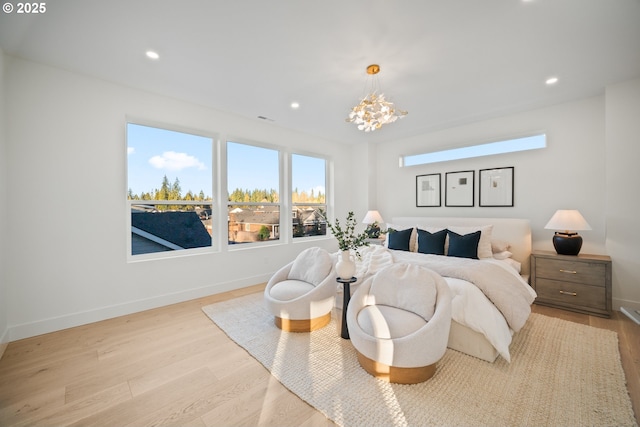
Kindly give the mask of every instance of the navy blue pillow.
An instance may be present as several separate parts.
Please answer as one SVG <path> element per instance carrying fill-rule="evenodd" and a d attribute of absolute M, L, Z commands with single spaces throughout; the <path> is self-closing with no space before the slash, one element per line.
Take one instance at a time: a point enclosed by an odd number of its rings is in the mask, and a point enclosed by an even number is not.
<path fill-rule="evenodd" d="M 448 229 L 441 230 L 437 232 L 431 233 L 425 230 L 419 229 L 417 230 L 418 236 L 418 252 L 426 254 L 445 255 L 445 242 L 447 234 Z"/>
<path fill-rule="evenodd" d="M 449 238 L 449 244 L 447 256 L 477 259 L 478 245 L 482 231 L 476 231 L 476 232 L 464 235 L 460 235 L 449 230 L 448 232 Z"/>
<path fill-rule="evenodd" d="M 388 248 L 397 250 L 410 251 L 410 239 L 413 229 L 411 228 L 406 230 L 396 231 L 388 234 Z"/>

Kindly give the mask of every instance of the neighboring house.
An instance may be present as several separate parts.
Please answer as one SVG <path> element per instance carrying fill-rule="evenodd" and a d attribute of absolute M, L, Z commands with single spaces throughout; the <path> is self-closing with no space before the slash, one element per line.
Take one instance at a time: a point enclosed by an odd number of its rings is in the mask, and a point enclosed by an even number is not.
<path fill-rule="evenodd" d="M 294 237 L 318 235 L 326 235 L 327 222 L 324 214 L 318 209 L 310 207 L 306 209 L 293 209 L 293 231 Z"/>
<path fill-rule="evenodd" d="M 280 235 L 279 227 L 280 213 L 276 208 L 269 209 L 261 206 L 258 210 L 244 210 L 239 208 L 235 208 L 229 212 L 228 216 L 229 220 L 229 241 L 235 243 L 252 242 L 260 240 L 258 235 L 263 226 L 269 230 L 269 240 L 279 239 Z M 294 208 L 292 218 L 293 233 L 294 237 L 317 235 L 326 235 L 326 218 L 320 210 L 314 208 L 300 209 Z"/>
<path fill-rule="evenodd" d="M 229 212 L 228 219 L 229 241 L 235 243 L 252 242 L 260 240 L 259 233 L 263 226 L 269 230 L 269 240 L 278 239 L 280 234 L 279 229 L 280 213 L 276 206 L 271 209 L 262 207 L 257 210 L 245 210 L 236 208 Z"/>
<path fill-rule="evenodd" d="M 211 237 L 205 226 L 196 212 L 145 212 L 133 211 L 131 217 L 132 237 L 131 235 L 132 255 L 164 251 L 204 247 L 211 245 Z"/>

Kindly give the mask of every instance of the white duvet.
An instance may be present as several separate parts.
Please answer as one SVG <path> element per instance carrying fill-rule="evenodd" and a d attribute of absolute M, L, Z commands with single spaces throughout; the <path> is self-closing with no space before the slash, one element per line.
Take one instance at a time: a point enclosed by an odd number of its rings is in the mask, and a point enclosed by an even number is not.
<path fill-rule="evenodd" d="M 465 280 L 444 276 L 453 294 L 452 307 L 452 319 L 461 324 L 485 336 L 492 345 L 505 360 L 510 361 L 509 345 L 512 339 L 513 331 L 498 308 L 491 302 L 477 286 Z M 362 258 L 356 262 L 357 267 L 356 274 L 358 281 L 356 285 L 368 277 L 391 263 L 398 262 L 419 263 L 422 255 L 418 253 L 390 250 L 381 246 L 372 246 L 361 249 Z M 477 262 L 491 263 L 509 272 L 513 277 L 513 286 L 522 286 L 533 302 L 536 296 L 535 292 L 509 264 L 500 260 L 486 259 Z"/>

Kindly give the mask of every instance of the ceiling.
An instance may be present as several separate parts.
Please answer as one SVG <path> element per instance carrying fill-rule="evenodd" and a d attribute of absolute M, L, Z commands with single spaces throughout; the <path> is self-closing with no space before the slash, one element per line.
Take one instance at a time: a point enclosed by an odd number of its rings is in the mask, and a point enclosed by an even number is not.
<path fill-rule="evenodd" d="M 257 121 L 261 115 L 274 125 L 344 143 L 385 142 L 492 117 L 602 94 L 606 85 L 640 76 L 640 0 L 327 0 L 319 2 L 296 0 L 177 1 L 161 0 L 49 0 L 44 14 L 36 15 L 0 13 L 0 45 L 5 53 L 241 115 Z M 381 66 L 379 81 L 382 92 L 400 108 L 409 112 L 408 116 L 373 133 L 364 133 L 345 120 L 351 108 L 365 95 L 367 76 L 365 68 L 374 62 Z M 159 60 L 149 60 L 144 53 L 150 49 L 159 52 Z M 559 82 L 547 87 L 545 79 L 557 75 Z M 301 106 L 296 111 L 289 106 L 295 100 Z"/>

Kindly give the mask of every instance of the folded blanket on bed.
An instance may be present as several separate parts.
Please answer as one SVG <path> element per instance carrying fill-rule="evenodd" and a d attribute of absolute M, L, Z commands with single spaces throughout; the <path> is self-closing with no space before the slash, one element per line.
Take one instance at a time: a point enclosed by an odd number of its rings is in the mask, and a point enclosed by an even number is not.
<path fill-rule="evenodd" d="M 481 260 L 422 254 L 399 251 L 393 254 L 394 262 L 406 262 L 422 265 L 433 270 L 444 277 L 451 277 L 465 280 L 472 283 L 479 288 L 504 316 L 510 328 L 517 332 L 524 326 L 531 312 L 531 306 L 535 297 L 519 282 L 521 279 L 500 266 Z"/>

